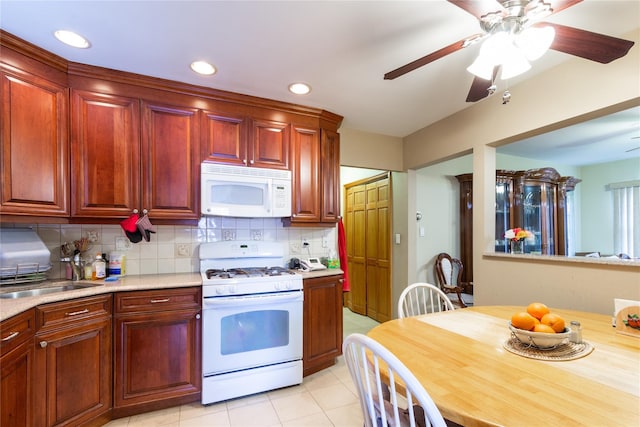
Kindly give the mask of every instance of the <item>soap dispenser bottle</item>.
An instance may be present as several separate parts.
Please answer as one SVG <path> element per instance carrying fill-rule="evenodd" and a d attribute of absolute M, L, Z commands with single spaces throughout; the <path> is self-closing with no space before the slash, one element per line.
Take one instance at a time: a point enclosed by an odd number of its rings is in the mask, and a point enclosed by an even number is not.
<path fill-rule="evenodd" d="M 92 280 L 101 280 L 106 278 L 106 263 L 103 258 L 101 254 L 97 254 L 94 262 L 92 266 Z"/>

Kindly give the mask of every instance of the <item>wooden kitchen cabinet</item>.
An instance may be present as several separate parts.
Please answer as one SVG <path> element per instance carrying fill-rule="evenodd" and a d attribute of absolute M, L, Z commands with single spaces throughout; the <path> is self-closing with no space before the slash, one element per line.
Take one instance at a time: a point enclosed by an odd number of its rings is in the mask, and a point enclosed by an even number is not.
<path fill-rule="evenodd" d="M 241 114 L 234 115 L 229 112 L 219 112 L 208 110 L 203 110 L 202 131 L 203 161 L 232 165 L 257 167 L 289 170 L 290 125 L 286 123 L 270 120 L 255 119 Z"/>
<path fill-rule="evenodd" d="M 336 223 L 339 217 L 339 133 L 323 129 L 303 127 L 293 125 L 292 148 L 292 216 L 290 220 L 285 221 L 285 225 L 307 225 L 311 226 Z"/>
<path fill-rule="evenodd" d="M 343 274 L 304 279 L 304 283 L 303 358 L 303 375 L 306 376 L 319 371 L 335 364 L 336 358 L 342 354 L 343 328 L 342 296 Z"/>
<path fill-rule="evenodd" d="M 151 219 L 181 220 L 192 220 L 197 221 L 200 217 L 199 157 L 200 153 L 199 110 L 195 108 L 175 106 L 152 102 L 143 101 L 142 106 L 143 113 L 141 166 L 142 172 L 142 198 L 141 207 L 148 210 Z"/>
<path fill-rule="evenodd" d="M 101 295 L 42 305 L 36 308 L 36 323 L 38 327 L 35 339 L 34 400 L 33 410 L 34 426 L 75 426 L 98 420 L 108 421 L 112 402 L 112 360 L 111 295 Z"/>
<path fill-rule="evenodd" d="M 0 116 L 0 138 L 2 142 L 0 167 L 2 176 L 0 213 L 3 220 L 13 220 L 9 215 L 64 217 L 69 217 L 69 197 L 68 94 L 66 87 L 66 74 L 55 67 L 28 60 L 9 49 L 3 48 L 0 64 L 1 91 Z"/>
<path fill-rule="evenodd" d="M 99 218 L 104 217 L 126 217 L 135 209 L 140 208 L 140 162 L 141 158 L 140 137 L 140 103 L 138 99 L 79 90 L 71 90 L 71 109 L 72 113 L 71 138 L 72 165 L 71 174 L 74 178 L 72 184 L 73 191 L 71 215 L 75 217 Z"/>
<path fill-rule="evenodd" d="M 322 187 L 321 222 L 326 223 L 334 223 L 338 221 L 340 214 L 340 136 L 337 132 L 326 129 L 321 129 L 321 165 Z"/>
<path fill-rule="evenodd" d="M 199 173 L 199 141 L 198 110 L 194 108 L 178 107 L 144 101 L 134 98 L 81 90 L 72 90 L 72 127 L 71 150 L 73 183 L 72 218 L 120 218 L 128 216 L 135 209 L 148 211 L 151 219 L 172 220 L 197 220 L 199 216 L 199 191 L 197 178 Z"/>
<path fill-rule="evenodd" d="M 201 400 L 201 292 L 200 287 L 161 290 L 121 292 L 115 293 L 114 316 L 115 327 L 114 340 L 115 353 L 114 370 L 114 405 L 113 414 L 115 418 Z"/>
<path fill-rule="evenodd" d="M 0 326 L 0 427 L 28 427 L 33 426 L 33 414 L 31 410 L 33 406 L 33 393 L 32 389 L 34 364 L 34 350 L 33 339 L 35 332 L 35 310 L 32 309 L 3 321 Z"/>
<path fill-rule="evenodd" d="M 306 222 L 315 223 L 320 222 L 321 216 L 321 165 L 320 130 L 316 128 L 308 128 L 293 126 L 292 149 L 293 164 L 292 169 L 292 210 L 291 223 L 302 223 Z"/>

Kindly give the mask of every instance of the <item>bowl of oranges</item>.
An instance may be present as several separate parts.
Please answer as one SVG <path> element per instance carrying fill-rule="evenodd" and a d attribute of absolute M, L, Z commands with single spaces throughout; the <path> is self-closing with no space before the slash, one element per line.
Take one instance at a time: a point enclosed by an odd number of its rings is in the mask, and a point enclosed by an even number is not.
<path fill-rule="evenodd" d="M 554 313 L 544 304 L 535 302 L 528 305 L 525 311 L 514 313 L 509 324 L 509 328 L 514 336 L 523 344 L 540 349 L 553 349 L 565 343 L 569 340 L 571 334 L 571 330 L 565 326 L 565 322 L 562 317 Z"/>

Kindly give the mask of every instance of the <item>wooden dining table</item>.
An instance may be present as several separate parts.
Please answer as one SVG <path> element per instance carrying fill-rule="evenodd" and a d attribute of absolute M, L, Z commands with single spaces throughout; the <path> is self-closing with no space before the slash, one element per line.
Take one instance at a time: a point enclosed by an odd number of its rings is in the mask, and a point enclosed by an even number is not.
<path fill-rule="evenodd" d="M 568 322 L 574 320 L 581 322 L 583 339 L 592 349 L 591 353 L 571 360 L 539 360 L 509 351 L 505 346 L 511 335 L 508 324 L 512 314 L 526 309 L 518 306 L 476 306 L 467 308 L 388 321 L 373 328 L 367 335 L 379 342 L 391 351 L 409 368 L 431 396 L 444 418 L 465 426 L 640 426 L 640 338 L 616 333 L 611 316 L 577 311 L 550 309 Z"/>

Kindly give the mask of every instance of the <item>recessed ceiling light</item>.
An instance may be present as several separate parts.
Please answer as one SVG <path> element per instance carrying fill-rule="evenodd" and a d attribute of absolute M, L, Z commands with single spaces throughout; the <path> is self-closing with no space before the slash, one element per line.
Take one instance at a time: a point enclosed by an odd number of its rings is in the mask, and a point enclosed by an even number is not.
<path fill-rule="evenodd" d="M 308 85 L 304 83 L 293 83 L 288 86 L 289 91 L 295 94 L 300 95 L 304 95 L 310 93 L 311 89 L 312 88 Z"/>
<path fill-rule="evenodd" d="M 74 32 L 66 30 L 59 30 L 54 32 L 55 37 L 62 42 L 70 46 L 78 48 L 89 48 L 90 44 L 88 40 Z"/>
<path fill-rule="evenodd" d="M 190 68 L 195 72 L 199 74 L 206 75 L 212 75 L 217 71 L 215 67 L 207 62 L 203 61 L 195 61 L 190 64 Z"/>

